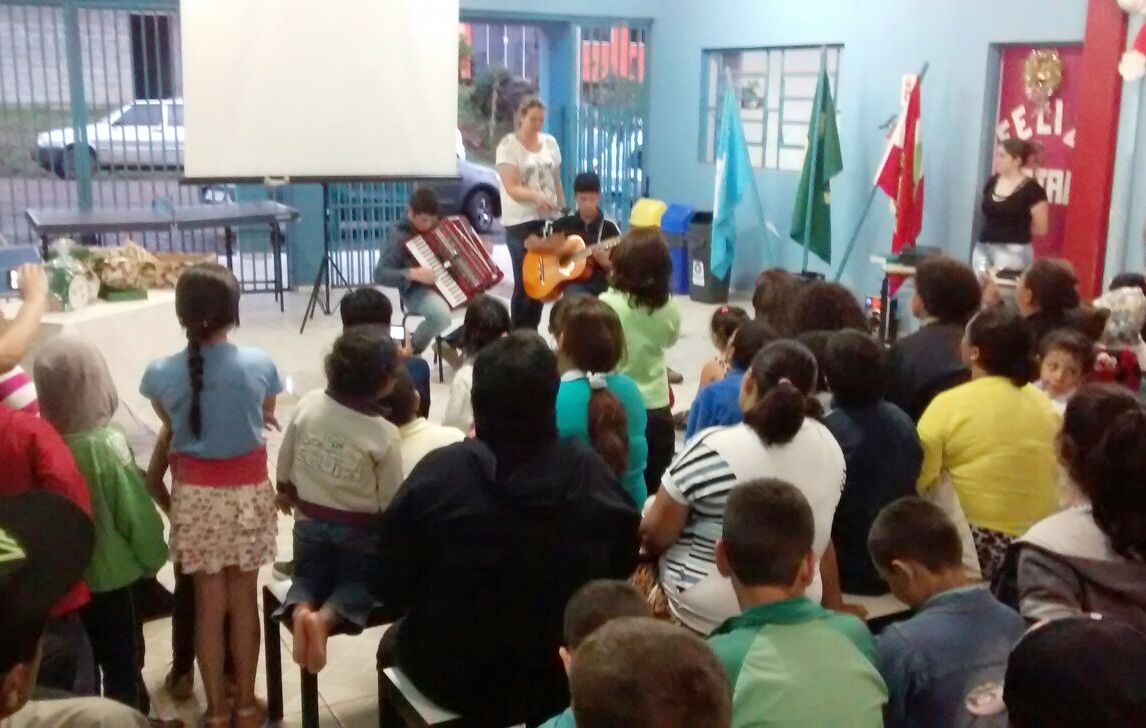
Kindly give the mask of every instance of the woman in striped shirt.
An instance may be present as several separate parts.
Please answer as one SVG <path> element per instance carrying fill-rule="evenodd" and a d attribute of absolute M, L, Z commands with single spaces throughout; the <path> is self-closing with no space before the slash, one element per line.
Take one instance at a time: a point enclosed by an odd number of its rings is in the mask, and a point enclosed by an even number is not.
<path fill-rule="evenodd" d="M 45 273 L 39 265 L 27 264 L 16 270 L 17 286 L 23 303 L 14 319 L 7 321 L 0 316 L 0 404 L 31 414 L 39 414 L 35 389 L 30 377 L 21 367 L 19 363 L 26 355 L 31 342 L 38 330 L 41 318 L 47 307 L 48 285 Z"/>
<path fill-rule="evenodd" d="M 725 503 L 730 493 L 738 484 L 762 478 L 777 478 L 791 483 L 803 493 L 813 508 L 816 527 L 814 546 L 818 557 L 823 558 L 830 545 L 831 524 L 845 478 L 844 455 L 831 433 L 814 418 L 821 411 L 814 397 L 818 371 L 815 358 L 806 347 L 792 340 L 773 342 L 758 353 L 743 381 L 740 403 L 745 414 L 743 424 L 705 430 L 690 442 L 669 467 L 641 528 L 645 551 L 660 556 L 659 579 L 673 614 L 688 627 L 705 635 L 740 611 L 729 580 L 716 572 L 715 545 L 721 536 Z M 818 603 L 824 591 L 818 570 L 807 596 Z"/>

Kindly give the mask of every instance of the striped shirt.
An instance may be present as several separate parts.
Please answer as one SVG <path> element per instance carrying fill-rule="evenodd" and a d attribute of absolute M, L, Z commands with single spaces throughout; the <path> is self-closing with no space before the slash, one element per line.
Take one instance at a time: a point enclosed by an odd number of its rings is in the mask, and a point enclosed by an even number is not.
<path fill-rule="evenodd" d="M 737 484 L 763 478 L 777 478 L 793 484 L 809 501 L 815 520 L 814 550 L 819 558 L 829 545 L 832 522 L 845 479 L 845 462 L 841 449 L 827 428 L 815 420 L 807 419 L 791 442 L 782 445 L 766 446 L 753 429 L 744 424 L 704 430 L 688 443 L 671 465 L 661 482 L 666 494 L 689 509 L 688 522 L 675 544 L 668 549 L 660 561 L 661 583 L 677 616 L 698 631 L 708 632 L 722 621 L 740 612 L 730 588 L 709 590 L 709 584 L 700 590 L 722 604 L 703 604 L 702 614 L 690 612 L 688 591 L 700 582 L 716 575 L 715 543 L 721 538 L 724 511 L 729 493 Z M 818 571 L 806 594 L 817 603 L 820 599 L 822 588 Z"/>
<path fill-rule="evenodd" d="M 6 372 L 0 373 L 0 404 L 22 412 L 35 415 L 39 414 L 38 400 L 33 381 L 23 368 L 18 365 Z"/>

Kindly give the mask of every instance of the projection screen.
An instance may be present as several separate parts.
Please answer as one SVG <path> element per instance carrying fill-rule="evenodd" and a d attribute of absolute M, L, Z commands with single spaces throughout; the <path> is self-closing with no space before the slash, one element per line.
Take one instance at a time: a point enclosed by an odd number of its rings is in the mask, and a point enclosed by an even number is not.
<path fill-rule="evenodd" d="M 457 120 L 458 0 L 182 0 L 180 7 L 185 135 L 184 178 L 188 181 L 280 178 L 321 180 L 455 176 L 455 131 Z"/>

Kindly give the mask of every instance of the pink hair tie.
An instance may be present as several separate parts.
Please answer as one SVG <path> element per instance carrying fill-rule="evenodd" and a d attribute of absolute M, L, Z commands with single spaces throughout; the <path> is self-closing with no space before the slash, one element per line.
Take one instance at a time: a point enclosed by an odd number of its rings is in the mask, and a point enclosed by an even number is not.
<path fill-rule="evenodd" d="M 783 377 L 778 380 L 778 385 L 782 385 L 786 384 L 792 386 L 793 386 L 791 380 L 786 377 Z"/>

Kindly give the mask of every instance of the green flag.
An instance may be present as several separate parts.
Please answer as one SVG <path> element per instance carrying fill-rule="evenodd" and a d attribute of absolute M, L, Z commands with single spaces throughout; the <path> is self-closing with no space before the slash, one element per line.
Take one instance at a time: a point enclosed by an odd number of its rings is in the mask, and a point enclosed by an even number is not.
<path fill-rule="evenodd" d="M 790 236 L 805 246 L 804 266 L 807 267 L 809 251 L 830 264 L 831 255 L 830 179 L 841 171 L 843 167 L 835 112 L 826 68 L 822 68 L 817 86 L 809 130 L 805 160 L 792 217 Z"/>

